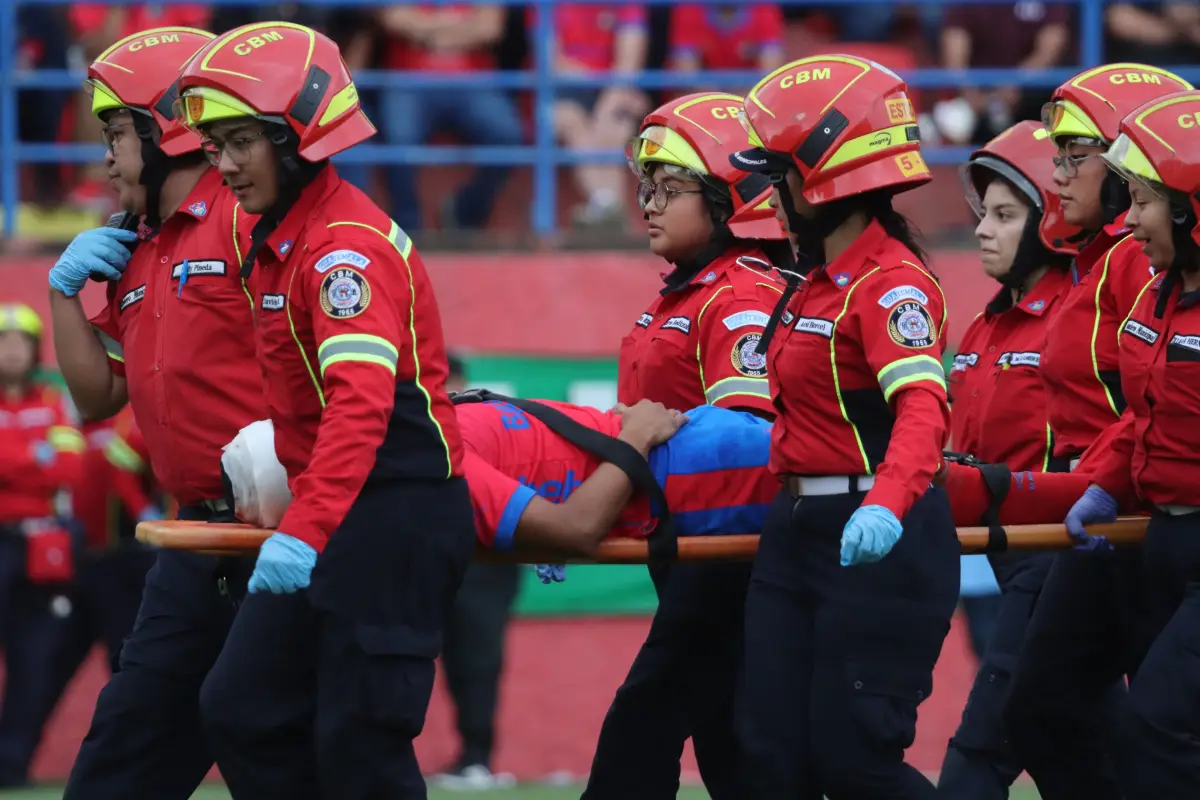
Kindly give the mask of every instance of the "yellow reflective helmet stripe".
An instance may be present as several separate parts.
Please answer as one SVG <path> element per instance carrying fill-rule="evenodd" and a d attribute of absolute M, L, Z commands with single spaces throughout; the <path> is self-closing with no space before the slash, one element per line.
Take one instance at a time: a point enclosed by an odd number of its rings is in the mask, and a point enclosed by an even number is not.
<path fill-rule="evenodd" d="M 104 348 L 106 353 L 110 359 L 124 363 L 124 354 L 122 345 L 113 338 L 98 328 L 93 327 L 93 331 Z"/>
<path fill-rule="evenodd" d="M 334 364 L 345 362 L 372 363 L 385 367 L 394 376 L 398 360 L 398 349 L 384 338 L 365 334 L 342 334 L 330 337 L 318 346 L 318 360 L 321 377 L 324 378 L 326 370 Z"/>
<path fill-rule="evenodd" d="M 1127 180 L 1136 180 L 1162 185 L 1164 182 L 1161 176 L 1140 147 L 1130 139 L 1127 134 L 1121 133 L 1102 157 L 1115 171 Z"/>
<path fill-rule="evenodd" d="M 821 167 L 822 171 L 858 158 L 910 143 L 909 134 L 909 129 L 916 126 L 913 124 L 903 124 L 875 131 L 852 139 L 842 144 Z M 917 143 L 914 138 L 911 143 Z"/>
<path fill-rule="evenodd" d="M 81 454 L 86 450 L 86 440 L 82 433 L 76 429 L 68 426 L 51 426 L 47 433 L 47 440 L 57 451 Z"/>
<path fill-rule="evenodd" d="M 877 379 L 884 396 L 885 402 L 889 402 L 893 394 L 900 389 L 920 381 L 932 381 L 945 390 L 946 386 L 943 366 L 937 359 L 927 355 L 917 355 L 896 360 L 883 367 L 877 374 Z"/>
<path fill-rule="evenodd" d="M 712 405 L 730 396 L 741 395 L 770 399 L 770 392 L 768 379 L 764 378 L 736 377 L 730 377 L 717 382 L 705 390 L 705 403 Z"/>
<path fill-rule="evenodd" d="M 649 164 L 659 163 L 677 166 L 692 172 L 699 176 L 709 175 L 708 169 L 700 156 L 690 144 L 678 133 L 664 126 L 657 125 L 648 127 L 635 137 L 635 160 L 639 172 L 645 173 Z"/>
<path fill-rule="evenodd" d="M 143 471 L 145 466 L 143 459 L 136 452 L 121 436 L 113 435 L 103 450 L 108 462 L 118 469 L 128 472 L 139 473 Z"/>

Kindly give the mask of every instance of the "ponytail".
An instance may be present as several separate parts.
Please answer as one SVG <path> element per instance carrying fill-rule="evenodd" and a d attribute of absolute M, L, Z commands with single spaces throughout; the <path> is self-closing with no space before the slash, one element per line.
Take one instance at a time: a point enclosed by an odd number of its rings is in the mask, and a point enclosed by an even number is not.
<path fill-rule="evenodd" d="M 922 238 L 920 232 L 910 220 L 893 208 L 890 196 L 884 196 L 879 198 L 871 212 L 889 236 L 902 244 L 914 254 L 926 266 L 928 262 L 928 254 L 918 241 Z"/>

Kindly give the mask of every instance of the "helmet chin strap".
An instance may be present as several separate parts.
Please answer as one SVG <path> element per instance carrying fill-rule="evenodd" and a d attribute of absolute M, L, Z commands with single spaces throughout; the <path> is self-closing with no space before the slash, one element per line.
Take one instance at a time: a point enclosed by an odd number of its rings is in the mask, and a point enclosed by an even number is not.
<path fill-rule="evenodd" d="M 1038 233 L 1043 215 L 1031 208 L 1025 224 L 1009 271 L 995 280 L 1007 289 L 1021 291 L 1030 275 L 1040 267 L 1046 264 L 1052 259 L 1052 255 L 1042 242 Z M 989 303 L 988 312 L 997 313 L 1012 306 L 1013 300 L 1011 292 L 1002 292 L 995 301 L 995 306 Z"/>
<path fill-rule="evenodd" d="M 1102 212 L 1102 227 L 1112 224 L 1121 214 L 1129 209 L 1132 202 L 1127 184 L 1117 174 L 1110 171 L 1106 175 L 1101 187 L 1100 199 Z"/>
<path fill-rule="evenodd" d="M 281 223 L 297 200 L 305 187 L 315 180 L 329 162 L 323 161 L 314 163 L 303 160 L 296 153 L 300 138 L 291 129 L 276 125 L 269 135 L 277 156 L 278 193 L 275 202 L 260 218 L 252 230 L 250 244 L 240 268 L 240 275 L 243 280 L 248 278 L 252 272 L 259 250 L 269 236 Z"/>
<path fill-rule="evenodd" d="M 162 225 L 161 212 L 162 188 L 172 169 L 172 159 L 163 152 L 155 141 L 156 126 L 151 118 L 142 113 L 132 112 L 134 129 L 141 143 L 142 170 L 138 182 L 145 187 L 146 194 L 145 225 L 156 233 Z"/>

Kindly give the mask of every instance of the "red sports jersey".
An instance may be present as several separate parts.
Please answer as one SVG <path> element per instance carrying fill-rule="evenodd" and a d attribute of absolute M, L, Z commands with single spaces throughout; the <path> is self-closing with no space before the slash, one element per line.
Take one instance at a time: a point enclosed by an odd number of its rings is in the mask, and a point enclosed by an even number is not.
<path fill-rule="evenodd" d="M 664 289 L 622 341 L 618 369 L 618 401 L 630 405 L 646 398 L 681 411 L 701 404 L 775 412 L 770 401 L 766 359 L 754 353 L 771 312 L 782 291 L 782 285 L 759 250 L 743 246 L 730 251 L 697 272 L 690 280 L 672 281 L 669 275 Z"/>
<path fill-rule="evenodd" d="M 811 273 L 811 284 L 791 302 L 787 324 L 780 324 L 769 352 L 771 392 L 777 415 L 771 453 L 771 469 L 778 474 L 821 475 L 875 475 L 875 480 L 863 503 L 885 506 L 901 519 L 926 489 L 938 468 L 948 435 L 949 415 L 945 380 L 941 363 L 946 315 L 944 298 L 936 280 L 907 248 L 888 236 L 878 221 L 872 221 L 858 239 L 828 265 Z"/>
<path fill-rule="evenodd" d="M 1117 426 L 1118 436 L 1111 446 L 1095 456 L 1092 480 L 1118 499 L 1132 491 L 1144 501 L 1158 505 L 1200 506 L 1200 425 L 1196 424 L 1200 409 L 1200 290 L 1182 294 L 1176 287 L 1161 319 L 1154 315 L 1159 296 L 1161 277 L 1149 281 L 1121 330 L 1120 367 L 1124 395 L 1129 405 Z"/>
<path fill-rule="evenodd" d="M 674 62 L 695 59 L 706 69 L 757 69 L 765 56 L 783 55 L 784 21 L 781 9 L 775 4 L 764 3 L 726 6 L 709 6 L 694 4 L 683 4 L 672 9 L 670 23 L 670 57 Z"/>
<path fill-rule="evenodd" d="M 385 46 L 384 67 L 391 70 L 452 72 L 485 71 L 494 68 L 494 60 L 488 47 L 469 49 L 438 50 L 402 36 L 389 37 Z M 409 8 L 412 12 L 422 16 L 464 20 L 475 14 L 478 7 L 467 4 L 454 4 L 444 5 L 424 3 Z"/>
<path fill-rule="evenodd" d="M 462 447 L 454 411 L 444 388 L 447 372 L 440 317 L 427 273 L 409 237 L 359 190 L 341 180 L 329 165 L 304 190 L 283 221 L 259 249 L 251 283 L 255 299 L 259 351 L 279 460 L 286 469 L 294 499 L 277 529 L 322 550 L 369 478 L 439 480 L 461 475 Z"/>
<path fill-rule="evenodd" d="M 1042 375 L 1047 387 L 1047 402 L 1056 456 L 1071 458 L 1079 455 L 1093 442 L 1103 429 L 1117 421 L 1125 407 L 1119 368 L 1119 332 L 1140 291 L 1154 273 L 1136 241 L 1126 234 L 1122 218 L 1102 232 L 1075 260 L 1080 279 L 1064 298 L 1061 309 L 1047 327 L 1047 340 L 1042 352 Z M 1107 250 L 1100 249 L 1115 239 Z"/>
<path fill-rule="evenodd" d="M 610 6 L 602 4 L 588 4 L 562 3 L 555 6 L 555 23 L 558 53 L 578 65 L 592 71 L 605 71 L 611 69 L 614 63 L 616 34 L 622 30 L 631 28 L 642 29 L 647 25 L 646 9 L 635 5 Z M 530 25 L 535 24 L 536 11 L 530 11 Z"/>
<path fill-rule="evenodd" d="M 239 229 L 248 231 L 257 219 L 243 214 L 216 169 L 209 169 L 156 236 L 140 240 L 120 281 L 108 284 L 108 306 L 91 320 L 106 348 L 114 374 L 126 377 L 130 404 L 142 431 L 158 483 L 183 506 L 224 496 L 219 467 L 222 450 L 246 424 L 267 417 L 261 374 L 255 355 L 253 307 L 239 276 L 242 254 L 236 239 Z"/>
<path fill-rule="evenodd" d="M 990 463 L 1004 463 L 1013 471 L 1046 471 L 1053 449 L 1046 409 L 1045 388 L 1039 371 L 1046 326 L 1061 305 L 1061 299 L 1073 284 L 1069 272 L 1051 269 L 1016 305 L 1011 305 L 1009 289 L 1003 288 L 984 313 L 975 318 L 964 334 L 948 378 L 952 404 L 951 448 Z"/>
<path fill-rule="evenodd" d="M 60 490 L 72 488 L 78 478 L 87 442 L 76 424 L 74 412 L 63 394 L 49 385 L 34 385 L 22 396 L 16 397 L 0 394 L 0 523 L 15 523 L 25 519 L 50 517 L 55 515 L 54 497 Z"/>

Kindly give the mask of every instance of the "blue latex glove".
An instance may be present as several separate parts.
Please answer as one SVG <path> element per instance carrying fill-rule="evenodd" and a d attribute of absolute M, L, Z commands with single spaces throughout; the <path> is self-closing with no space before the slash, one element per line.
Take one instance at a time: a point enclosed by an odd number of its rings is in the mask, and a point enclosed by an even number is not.
<path fill-rule="evenodd" d="M 115 228 L 102 227 L 86 231 L 76 236 L 49 272 L 49 285 L 69 297 L 75 295 L 82 289 L 93 274 L 106 280 L 119 280 L 132 253 L 126 245 L 137 241 L 136 232 Z"/>
<path fill-rule="evenodd" d="M 538 564 L 535 568 L 536 574 L 543 584 L 549 584 L 553 582 L 562 582 L 566 580 L 565 568 L 565 564 Z"/>
<path fill-rule="evenodd" d="M 1111 550 L 1113 547 L 1104 536 L 1093 536 L 1086 531 L 1085 524 L 1111 522 L 1116 520 L 1118 508 L 1117 500 L 1099 486 L 1091 485 L 1074 504 L 1064 520 L 1069 534 L 1076 544 L 1074 549 L 1088 551 L 1103 549 Z"/>
<path fill-rule="evenodd" d="M 858 508 L 851 517 L 844 528 L 841 543 L 841 566 L 848 566 L 878 562 L 887 555 L 899 540 L 903 530 L 900 522 L 892 512 L 883 506 L 869 505 Z"/>
<path fill-rule="evenodd" d="M 248 584 L 248 591 L 252 593 L 264 591 L 274 594 L 289 594 L 309 586 L 311 572 L 317 560 L 317 553 L 311 546 L 283 532 L 276 532 L 262 544 L 254 570 Z"/>
<path fill-rule="evenodd" d="M 57 459 L 57 450 L 51 443 L 45 440 L 41 440 L 31 443 L 31 454 L 35 461 L 40 467 L 47 468 L 53 465 Z"/>
<path fill-rule="evenodd" d="M 145 508 L 138 517 L 139 522 L 159 521 L 165 519 L 163 512 L 155 506 L 152 505 Z"/>

